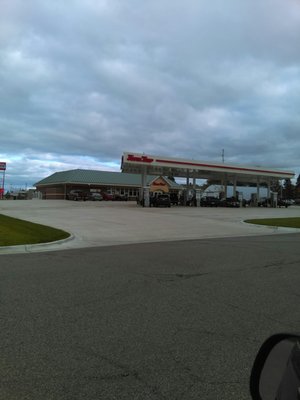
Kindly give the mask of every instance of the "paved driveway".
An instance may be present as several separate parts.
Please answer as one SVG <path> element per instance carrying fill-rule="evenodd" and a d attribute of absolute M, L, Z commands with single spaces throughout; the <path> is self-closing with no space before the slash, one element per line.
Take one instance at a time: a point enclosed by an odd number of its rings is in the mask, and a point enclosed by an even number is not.
<path fill-rule="evenodd" d="M 300 216 L 300 207 L 295 206 L 287 208 L 268 209 L 264 208 L 242 208 L 238 209 L 220 208 L 205 208 L 183 207 L 161 208 L 144 208 L 137 206 L 135 202 L 78 202 L 54 200 L 27 200 L 23 201 L 0 201 L 0 213 L 19 218 L 63 229 L 73 234 L 72 239 L 57 245 L 45 246 L 26 246 L 26 251 L 36 251 L 44 249 L 64 249 L 112 245 L 192 239 L 230 237 L 260 235 L 295 232 L 295 230 L 284 228 L 273 228 L 246 224 L 242 221 L 249 218 L 280 217 L 291 217 Z M 0 252 L 8 252 L 3 248 Z M 19 247 L 20 251 L 25 250 Z"/>

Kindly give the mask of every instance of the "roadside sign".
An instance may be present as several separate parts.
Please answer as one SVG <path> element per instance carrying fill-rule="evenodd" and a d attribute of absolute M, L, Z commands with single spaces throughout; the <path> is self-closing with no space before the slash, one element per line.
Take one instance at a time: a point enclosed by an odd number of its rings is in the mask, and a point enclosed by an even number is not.
<path fill-rule="evenodd" d="M 0 162 L 0 170 L 1 170 L 5 171 L 6 169 L 6 162 Z"/>

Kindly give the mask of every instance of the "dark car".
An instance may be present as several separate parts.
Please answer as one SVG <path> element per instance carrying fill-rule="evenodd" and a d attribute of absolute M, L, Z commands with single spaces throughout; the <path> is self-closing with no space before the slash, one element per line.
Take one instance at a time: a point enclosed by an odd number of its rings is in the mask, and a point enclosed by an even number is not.
<path fill-rule="evenodd" d="M 257 204 L 258 207 L 267 207 L 271 205 L 271 199 L 265 198 L 260 198 L 260 199 Z"/>
<path fill-rule="evenodd" d="M 290 201 L 285 199 L 278 199 L 277 204 L 278 207 L 284 207 L 286 208 L 291 205 Z"/>
<path fill-rule="evenodd" d="M 170 200 L 172 205 L 177 205 L 179 204 L 179 200 L 178 195 L 177 193 L 171 193 L 170 196 Z"/>
<path fill-rule="evenodd" d="M 200 206 L 203 207 L 218 207 L 220 204 L 220 200 L 218 198 L 211 196 L 204 196 L 206 197 L 202 197 L 200 201 Z"/>
<path fill-rule="evenodd" d="M 155 207 L 163 206 L 167 207 L 171 207 L 171 205 L 170 196 L 167 194 L 160 194 L 156 196 L 151 198 L 150 201 L 150 206 L 152 205 Z"/>
<path fill-rule="evenodd" d="M 113 196 L 113 200 L 116 201 L 128 201 L 128 196 L 126 195 L 116 194 Z"/>
<path fill-rule="evenodd" d="M 69 200 L 73 200 L 78 201 L 82 200 L 84 201 L 88 199 L 88 193 L 85 192 L 81 190 L 71 190 L 67 195 L 67 199 Z"/>
<path fill-rule="evenodd" d="M 91 192 L 93 193 L 90 193 L 87 200 L 96 201 L 101 201 L 103 200 L 103 196 L 99 193 L 95 192 Z"/>
<path fill-rule="evenodd" d="M 240 202 L 234 197 L 229 197 L 231 198 L 222 199 L 220 202 L 220 206 L 224 207 L 239 208 L 240 206 Z"/>

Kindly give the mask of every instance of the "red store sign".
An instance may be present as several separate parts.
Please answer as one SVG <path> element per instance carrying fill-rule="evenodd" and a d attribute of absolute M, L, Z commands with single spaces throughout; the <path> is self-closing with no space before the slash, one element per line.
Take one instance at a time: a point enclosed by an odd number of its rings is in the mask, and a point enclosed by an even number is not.
<path fill-rule="evenodd" d="M 138 156 L 130 154 L 127 157 L 127 161 L 140 162 L 147 163 L 151 163 L 155 160 L 152 158 L 150 158 L 146 156 Z"/>

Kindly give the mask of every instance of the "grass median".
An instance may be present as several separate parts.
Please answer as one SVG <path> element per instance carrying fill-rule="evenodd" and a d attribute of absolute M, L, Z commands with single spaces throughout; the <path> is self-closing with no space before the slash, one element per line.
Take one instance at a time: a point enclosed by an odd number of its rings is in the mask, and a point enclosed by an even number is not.
<path fill-rule="evenodd" d="M 34 244 L 51 242 L 68 238 L 70 234 L 62 230 L 43 225 L 37 224 L 22 220 L 10 217 L 0 214 L 0 246 L 8 246 L 30 244 Z"/>
<path fill-rule="evenodd" d="M 254 224 L 269 226 L 281 227 L 296 228 L 300 228 L 300 217 L 296 217 L 292 218 L 281 218 L 261 219 L 252 219 L 246 220 L 243 222 Z"/>

